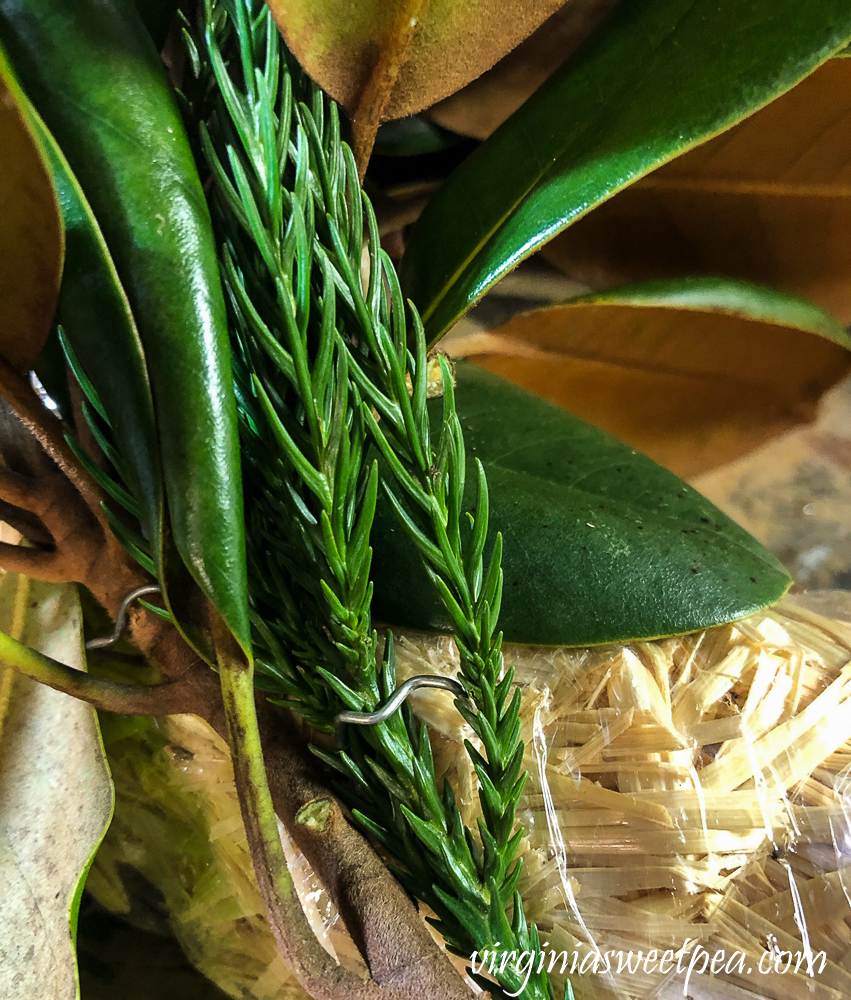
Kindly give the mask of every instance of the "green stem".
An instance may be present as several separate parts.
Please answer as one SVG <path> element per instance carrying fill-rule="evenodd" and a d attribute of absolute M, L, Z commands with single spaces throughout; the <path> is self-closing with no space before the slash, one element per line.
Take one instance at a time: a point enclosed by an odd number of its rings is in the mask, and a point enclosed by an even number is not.
<path fill-rule="evenodd" d="M 305 915 L 286 861 L 268 782 L 261 743 L 255 702 L 253 666 L 233 657 L 219 657 L 219 670 L 225 717 L 242 817 L 258 883 L 270 925 L 282 955 L 300 983 L 314 1000 L 367 1000 L 378 995 L 379 989 L 371 982 L 365 982 L 336 964 L 316 938 Z"/>
<path fill-rule="evenodd" d="M 6 633 L 0 632 L 0 662 L 14 670 L 54 689 L 84 701 L 96 708 L 120 714 L 159 716 L 194 710 L 189 687 L 180 680 L 151 685 L 127 684 L 93 676 L 62 663 L 19 642 Z"/>

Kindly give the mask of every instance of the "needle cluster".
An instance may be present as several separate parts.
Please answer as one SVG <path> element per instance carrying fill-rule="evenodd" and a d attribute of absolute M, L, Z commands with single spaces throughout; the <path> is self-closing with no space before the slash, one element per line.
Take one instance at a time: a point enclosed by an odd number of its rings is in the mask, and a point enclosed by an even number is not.
<path fill-rule="evenodd" d="M 379 491 L 385 491 L 451 615 L 469 704 L 455 703 L 478 739 L 466 745 L 479 780 L 482 815 L 475 833 L 464 825 L 448 780 L 438 789 L 428 732 L 406 707 L 378 726 L 351 728 L 346 751 L 316 753 L 345 777 L 340 786 L 361 824 L 399 860 L 398 878 L 433 909 L 450 948 L 464 955 L 491 947 L 538 952 L 538 931 L 527 926 L 517 886 L 521 870 L 515 812 L 525 779 L 519 717 L 520 694 L 503 662 L 497 625 L 502 587 L 499 537 L 487 561 L 488 493 L 482 465 L 471 466 L 476 486 L 471 510 L 466 492 L 468 468 L 449 364 L 441 356 L 442 406 L 427 405 L 429 360 L 420 317 L 403 298 L 393 264 L 381 248 L 374 213 L 360 187 L 354 158 L 343 140 L 337 107 L 298 69 L 261 0 L 204 0 L 198 28 L 186 32 L 187 51 L 196 76 L 192 110 L 200 123 L 199 150 L 210 178 L 213 219 L 221 245 L 221 270 L 229 307 L 244 470 L 250 589 L 259 681 L 318 730 L 331 731 L 335 715 L 344 710 L 370 711 L 393 693 L 396 683 L 392 633 L 382 646 L 371 621 L 370 538 Z M 531 999 L 553 995 L 545 973 L 531 978 L 521 995 Z M 500 985 L 515 994 L 525 978 L 509 964 L 499 974 Z"/>

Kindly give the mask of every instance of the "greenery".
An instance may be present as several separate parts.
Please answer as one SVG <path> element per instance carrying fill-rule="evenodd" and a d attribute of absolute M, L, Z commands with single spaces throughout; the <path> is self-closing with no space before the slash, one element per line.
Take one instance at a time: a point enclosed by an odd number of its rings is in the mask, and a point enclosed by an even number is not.
<path fill-rule="evenodd" d="M 379 486 L 377 447 L 394 484 L 384 483 L 452 618 L 463 676 L 475 710 L 458 703 L 485 751 L 467 745 L 480 781 L 484 821 L 476 836 L 464 827 L 450 783 L 438 789 L 428 735 L 409 714 L 356 733 L 350 752 L 326 758 L 348 778 L 349 798 L 364 826 L 406 866 L 399 877 L 440 916 L 439 926 L 451 947 L 462 956 L 501 944 L 519 953 L 539 946 L 536 930 L 527 928 L 516 886 L 521 871 L 514 817 L 523 782 L 519 716 L 520 695 L 503 663 L 496 626 L 501 599 L 500 541 L 486 566 L 483 557 L 488 521 L 487 482 L 480 464 L 476 514 L 464 511 L 465 450 L 448 361 L 440 357 L 443 421 L 433 441 L 427 412 L 428 368 L 424 333 L 416 311 L 407 312 L 392 263 L 381 249 L 372 205 L 360 193 L 354 157 L 341 139 L 337 108 L 291 63 L 265 4 L 208 4 L 191 60 L 200 69 L 201 143 L 218 195 L 214 220 L 223 246 L 223 280 L 230 307 L 241 436 L 245 455 L 249 574 L 258 663 L 270 686 L 317 728 L 332 729 L 334 717 L 344 709 L 373 710 L 396 686 L 392 633 L 388 633 L 381 665 L 377 658 L 378 639 L 371 622 L 370 537 Z M 365 293 L 360 286 L 364 220 L 368 236 L 369 283 Z M 515 994 L 522 987 L 523 975 L 508 966 L 500 980 Z M 521 993 L 530 997 L 551 995 L 545 973 Z M 404 509 L 401 494 L 419 510 L 421 525 Z M 473 532 L 462 545 L 462 528 L 469 517 Z"/>
<path fill-rule="evenodd" d="M 415 111 L 443 95 L 436 69 L 417 99 L 410 81 L 437 56 L 415 33 L 418 16 L 442 31 L 440 5 L 399 4 L 403 17 L 366 26 L 382 40 L 367 84 L 351 89 L 366 56 L 304 44 L 306 22 L 319 40 L 336 34 L 332 3 L 267 5 L 261 0 L 203 0 L 193 21 L 169 5 L 112 1 L 0 0 L 2 114 L 0 195 L 30 177 L 22 207 L 0 218 L 0 244 L 42 262 L 42 276 L 14 283 L 0 267 L 0 393 L 28 431 L 7 431 L 0 481 L 1 512 L 32 546 L 0 545 L 1 565 L 52 585 L 83 584 L 111 616 L 129 589 L 154 579 L 163 597 L 134 616 L 131 639 L 159 675 L 92 658 L 92 677 L 67 668 L 76 632 L 53 645 L 40 617 L 22 619 L 27 583 L 10 584 L 0 653 L 18 672 L 103 708 L 134 714 L 199 713 L 230 742 L 247 836 L 271 928 L 301 983 L 315 998 L 374 997 L 384 985 L 327 976 L 328 959 L 307 927 L 282 852 L 275 815 L 305 800 L 291 775 L 306 764 L 274 740 L 290 709 L 310 727 L 312 779 L 334 789 L 364 831 L 396 860 L 391 870 L 409 893 L 428 905 L 451 952 L 540 952 L 542 942 L 519 893 L 521 831 L 515 816 L 525 782 L 520 693 L 502 653 L 503 639 L 555 645 L 649 639 L 732 621 L 780 598 L 790 579 L 772 555 L 674 475 L 583 421 L 432 349 L 440 337 L 518 262 L 622 188 L 756 111 L 814 71 L 851 38 L 851 13 L 843 3 L 760 2 L 740 21 L 734 0 L 723 0 L 701 17 L 688 0 L 621 4 L 579 51 L 444 180 L 409 233 L 400 266 L 382 247 L 381 218 L 361 184 L 380 118 Z M 659 311 L 682 310 L 755 327 L 806 355 L 786 409 L 823 391 L 848 370 L 845 327 L 819 305 L 730 275 L 643 284 L 558 304 L 557 322 L 580 325 L 597 310 L 645 312 L 650 348 L 630 327 L 616 351 L 662 370 Z M 437 780 L 429 732 L 407 706 L 376 726 L 348 726 L 344 749 L 326 740 L 340 711 L 374 711 L 397 689 L 393 627 L 408 625 L 452 633 L 467 697 L 454 703 L 476 737 L 466 745 L 477 779 L 482 815 L 475 830 L 465 827 L 451 782 Z M 555 995 L 545 970 L 528 978 L 511 963 L 496 974 L 503 992 L 543 1000 Z M 73 927 L 89 855 L 64 857 L 70 889 L 60 917 Z M 300 847 L 319 850 L 325 873 L 352 866 L 343 848 L 298 842 L 298 821 L 287 824 Z M 30 391 L 20 373 L 34 369 L 61 409 L 59 425 Z M 94 851 L 107 820 L 108 783 L 99 782 L 99 810 L 81 845 Z M 95 719 L 86 715 L 73 736 L 102 767 Z M 506 50 L 494 13 L 482 57 L 493 62 Z M 534 4 L 525 28 L 506 17 L 502 34 L 516 41 L 544 19 Z M 63 590 L 65 629 L 77 628 L 79 609 Z M 388 910 L 404 897 L 381 869 Z M 401 923 L 398 934 L 415 934 L 420 919 L 410 907 Z M 420 981 L 386 990 L 393 998 L 423 989 Z M 387 956 L 365 943 L 372 972 Z M 15 701 L 0 685 L 0 720 Z M 580 359 L 600 346 L 587 339 L 573 350 Z M 555 353 L 529 331 L 529 349 Z M 437 970 L 436 951 L 416 956 Z M 447 136 L 429 125 L 438 148 Z"/>

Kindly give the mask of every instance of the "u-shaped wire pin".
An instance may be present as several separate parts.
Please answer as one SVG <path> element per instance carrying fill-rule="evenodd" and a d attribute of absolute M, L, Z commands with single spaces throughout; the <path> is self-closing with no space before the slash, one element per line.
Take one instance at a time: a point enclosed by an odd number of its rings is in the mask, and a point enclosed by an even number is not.
<path fill-rule="evenodd" d="M 411 693 L 421 688 L 430 688 L 446 690 L 455 695 L 458 699 L 469 701 L 470 697 L 465 685 L 459 680 L 438 675 L 417 675 L 403 682 L 386 702 L 371 712 L 346 711 L 335 716 L 335 742 L 338 749 L 342 749 L 344 745 L 345 726 L 350 725 L 375 725 L 387 720 L 398 709 Z"/>
<path fill-rule="evenodd" d="M 335 741 L 338 748 L 343 748 L 346 725 L 375 725 L 385 721 L 397 711 L 410 694 L 419 689 L 426 688 L 446 690 L 459 699 L 469 702 L 470 696 L 464 684 L 459 680 L 439 675 L 418 675 L 408 679 L 399 686 L 387 701 L 372 712 L 345 711 L 335 716 Z M 89 640 L 86 644 L 86 650 L 106 649 L 114 645 L 123 637 L 128 625 L 128 608 L 141 597 L 162 594 L 159 586 L 152 584 L 138 587 L 128 593 L 122 601 L 115 622 L 113 630 L 109 635 Z"/>
<path fill-rule="evenodd" d="M 153 584 L 138 587 L 128 593 L 122 601 L 115 622 L 113 630 L 109 635 L 89 640 L 85 645 L 86 650 L 106 649 L 114 645 L 123 637 L 128 625 L 128 609 L 133 602 L 142 597 L 161 593 L 160 587 Z"/>

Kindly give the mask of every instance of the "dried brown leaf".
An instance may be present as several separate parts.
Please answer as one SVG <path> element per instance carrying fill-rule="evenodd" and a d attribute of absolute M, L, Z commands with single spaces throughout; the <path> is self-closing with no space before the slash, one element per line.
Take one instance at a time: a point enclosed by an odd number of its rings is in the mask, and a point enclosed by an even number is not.
<path fill-rule="evenodd" d="M 429 116 L 440 125 L 455 132 L 484 140 L 526 101 L 613 9 L 618 0 L 570 0 L 526 39 L 486 72 L 462 89 L 429 109 Z"/>
<path fill-rule="evenodd" d="M 55 309 L 61 275 L 63 251 L 63 233 L 56 195 L 39 145 L 31 131 L 22 107 L 24 100 L 0 52 L 0 354 L 19 370 L 29 367 L 39 354 L 49 331 Z"/>
<path fill-rule="evenodd" d="M 611 433 L 682 476 L 693 476 L 739 457 L 778 434 L 814 419 L 820 396 L 850 370 L 851 358 L 846 346 L 796 327 L 718 312 L 661 307 L 577 302 L 520 314 L 491 333 L 480 333 L 446 342 L 453 355 L 469 357 L 483 367 L 554 402 Z"/>

